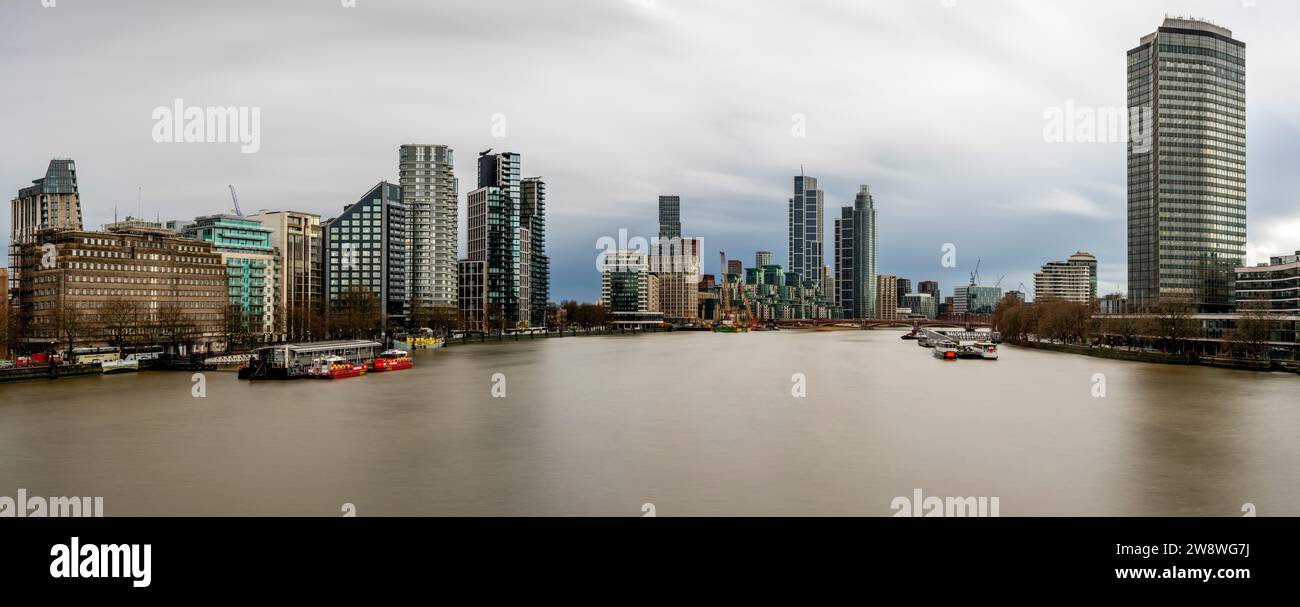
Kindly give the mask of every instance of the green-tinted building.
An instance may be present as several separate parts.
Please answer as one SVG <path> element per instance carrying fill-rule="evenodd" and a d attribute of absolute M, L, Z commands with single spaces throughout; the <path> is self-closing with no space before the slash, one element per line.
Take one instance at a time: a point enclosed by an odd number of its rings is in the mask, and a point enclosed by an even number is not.
<path fill-rule="evenodd" d="M 823 294 L 818 281 L 803 278 L 798 272 L 786 272 L 781 265 L 770 264 L 757 268 L 744 268 L 744 283 L 740 285 L 741 275 L 728 274 L 728 295 L 732 309 L 739 309 L 743 305 L 747 306 L 752 318 L 758 321 L 804 319 L 839 319 L 842 315 L 839 307 L 834 304 L 830 297 Z M 744 289 L 743 296 L 737 289 L 738 284 Z"/>
<path fill-rule="evenodd" d="M 220 253 L 227 272 L 228 313 L 238 312 L 242 319 L 238 324 L 247 332 L 269 338 L 278 333 L 279 316 L 276 279 L 277 275 L 278 252 L 272 245 L 272 230 L 255 220 L 232 215 L 212 215 L 198 218 L 184 225 L 180 235 L 212 243 L 216 251 Z"/>

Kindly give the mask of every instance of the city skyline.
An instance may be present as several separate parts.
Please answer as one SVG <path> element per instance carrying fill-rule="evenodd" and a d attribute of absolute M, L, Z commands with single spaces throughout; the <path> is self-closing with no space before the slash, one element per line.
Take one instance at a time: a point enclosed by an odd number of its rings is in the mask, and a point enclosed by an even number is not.
<path fill-rule="evenodd" d="M 292 32 L 274 48 L 241 25 L 219 35 L 175 26 L 161 35 L 193 38 L 174 58 L 106 65 L 79 52 L 89 43 L 133 48 L 130 34 L 156 18 L 176 24 L 176 8 L 139 2 L 149 13 L 89 6 L 16 7 L 11 25 L 18 46 L 43 27 L 66 27 L 70 48 L 50 48 L 21 65 L 0 59 L 0 76 L 20 82 L 33 70 L 71 76 L 15 101 L 3 124 L 19 144 L 5 151 L 0 176 L 12 192 L 28 185 L 55 156 L 77 160 L 85 228 L 93 229 L 134 211 L 140 187 L 145 218 L 182 219 L 222 212 L 230 206 L 225 185 L 235 183 L 247 211 L 288 209 L 335 216 L 356 196 L 357 184 L 398 180 L 392 149 L 414 140 L 461 150 L 454 174 L 474 176 L 473 152 L 490 147 L 516 150 L 530 159 L 529 172 L 547 179 L 552 299 L 594 300 L 599 294 L 594 242 L 621 229 L 652 237 L 658 196 L 670 192 L 686 199 L 681 220 L 716 249 L 750 260 L 757 249 L 775 251 L 774 263 L 790 267 L 783 242 L 790 176 L 803 164 L 833 208 L 850 205 L 859 183 L 871 183 L 881 197 L 880 272 L 953 286 L 963 284 L 977 258 L 988 275 L 1007 275 L 1004 285 L 1029 284 L 1041 263 L 1078 249 L 1098 255 L 1101 295 L 1126 286 L 1123 143 L 1057 144 L 1043 141 L 1044 109 L 1064 106 L 1123 107 L 1125 52 L 1170 12 L 1211 18 L 1251 46 L 1248 263 L 1294 251 L 1300 216 L 1290 193 L 1298 189 L 1286 166 L 1300 128 L 1284 110 L 1300 97 L 1285 61 L 1288 39 L 1280 26 L 1295 8 L 1184 1 L 1146 8 L 1103 2 L 1104 9 L 986 3 L 949 7 L 899 3 L 882 9 L 815 4 L 792 19 L 835 35 L 880 16 L 884 25 L 870 37 L 830 37 L 781 61 L 751 43 L 731 39 L 754 58 L 738 95 L 708 86 L 698 102 L 651 90 L 643 105 L 629 102 L 648 91 L 638 80 L 591 97 L 538 89 L 514 101 L 472 92 L 486 77 L 457 63 L 436 84 L 403 84 L 395 96 L 358 96 L 342 89 L 359 77 L 355 65 L 415 43 L 468 56 L 500 41 L 476 39 L 489 21 L 483 8 L 457 3 L 447 37 L 429 40 L 401 27 L 373 50 L 342 40 L 337 57 L 301 57 Z M 606 68 L 619 59 L 687 85 L 672 69 L 691 57 L 671 50 L 672 41 L 703 40 L 703 29 L 735 16 L 715 7 L 660 1 L 650 8 L 628 1 L 579 10 L 562 2 L 545 8 L 519 4 L 490 18 L 513 32 L 532 19 L 569 12 L 584 14 L 572 27 L 607 25 L 608 35 L 642 40 L 597 61 L 578 48 L 529 37 L 510 42 L 488 58 L 531 42 L 547 44 L 552 75 L 582 82 L 613 77 Z M 261 150 L 240 155 L 238 146 L 158 144 L 149 139 L 150 110 L 181 98 L 196 105 L 248 105 L 262 108 Z M 390 7 L 362 5 L 354 9 L 231 3 L 229 10 L 190 9 L 195 21 L 223 22 L 241 15 L 289 15 L 364 32 L 381 24 Z M 861 74 L 817 69 L 816 58 L 845 49 L 866 58 L 880 46 L 938 45 L 895 66 L 864 60 Z M 255 65 L 241 72 L 212 50 L 234 44 L 265 53 L 267 62 L 293 62 L 299 86 L 277 86 Z M 97 112 L 73 112 L 67 86 L 104 90 Z M 761 33 L 778 31 L 770 8 L 753 6 L 743 18 Z M 710 59 L 702 67 L 729 85 L 729 59 Z M 950 241 L 959 247 L 956 268 L 940 267 L 940 247 Z M 678 141 L 653 154 L 635 149 L 637 140 L 662 141 L 665 136 Z M 795 80 L 806 79 L 812 92 L 761 93 Z M 891 98 L 870 95 L 873 81 L 898 82 Z M 697 146 L 701 136 L 727 141 L 727 146 Z M 970 241 L 962 235 L 982 230 L 997 237 Z M 976 41 L 960 42 L 953 32 L 977 32 Z M 950 101 L 955 95 L 978 101 L 969 107 Z M 458 200 L 463 233 L 465 186 Z M 405 10 L 442 12 L 412 4 Z M 706 251 L 705 272 L 716 271 Z M 205 72 L 210 83 L 188 77 Z M 821 240 L 833 241 L 828 224 Z"/>

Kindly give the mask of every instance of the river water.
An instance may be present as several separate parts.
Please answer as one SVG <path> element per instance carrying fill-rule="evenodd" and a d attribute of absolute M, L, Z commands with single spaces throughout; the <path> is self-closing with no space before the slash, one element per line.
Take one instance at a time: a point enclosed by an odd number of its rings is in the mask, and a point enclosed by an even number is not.
<path fill-rule="evenodd" d="M 742 334 L 689 333 L 568 338 L 458 346 L 416 354 L 416 369 L 336 381 L 246 382 L 225 371 L 205 373 L 206 398 L 194 398 L 190 373 L 153 372 L 0 385 L 0 495 L 103 496 L 106 515 L 337 515 L 350 503 L 358 515 L 641 515 L 645 503 L 659 515 L 892 515 L 891 502 L 898 496 L 998 497 L 1001 515 L 1241 515 L 1245 503 L 1262 515 L 1300 515 L 1300 376 L 1124 362 L 1003 346 L 1001 361 L 942 361 L 893 332 L 781 332 Z M 806 397 L 791 395 L 800 373 Z"/>

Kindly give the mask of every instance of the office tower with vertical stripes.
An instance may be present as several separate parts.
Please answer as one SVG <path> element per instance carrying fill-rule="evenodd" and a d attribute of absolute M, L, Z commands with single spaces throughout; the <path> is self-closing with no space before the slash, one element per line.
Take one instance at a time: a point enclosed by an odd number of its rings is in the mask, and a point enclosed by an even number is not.
<path fill-rule="evenodd" d="M 824 266 L 824 214 L 823 210 L 824 198 L 823 192 L 817 188 L 817 179 L 800 173 L 794 180 L 793 196 L 789 199 L 788 218 L 789 267 L 791 271 L 799 273 L 803 279 L 821 283 L 821 273 Z M 834 294 L 823 294 L 829 298 Z"/>
<path fill-rule="evenodd" d="M 680 196 L 672 195 L 661 195 L 658 200 L 659 210 L 659 238 L 680 238 L 682 233 L 681 229 L 680 206 Z"/>
<path fill-rule="evenodd" d="M 840 218 L 835 220 L 834 231 L 836 272 L 838 276 L 837 304 L 842 308 L 842 317 L 848 319 L 867 319 L 876 318 L 878 243 L 877 214 L 869 186 L 862 184 L 852 206 L 842 207 Z"/>
<path fill-rule="evenodd" d="M 525 315 L 532 327 L 545 327 L 545 313 L 549 298 L 549 283 L 550 265 L 545 245 L 546 241 L 546 183 L 539 177 L 529 177 L 521 180 L 520 187 L 520 261 L 521 305 L 527 309 L 527 314 L 521 314 L 521 320 Z"/>
<path fill-rule="evenodd" d="M 1130 119 L 1141 121 L 1131 126 L 1128 147 L 1128 278 L 1130 303 L 1140 310 L 1166 300 L 1184 301 L 1205 313 L 1233 311 L 1235 268 L 1244 262 L 1246 240 L 1246 149 L 1245 44 L 1233 38 L 1230 30 L 1204 21 L 1168 17 L 1156 31 L 1146 36 L 1127 54 L 1127 78 Z"/>

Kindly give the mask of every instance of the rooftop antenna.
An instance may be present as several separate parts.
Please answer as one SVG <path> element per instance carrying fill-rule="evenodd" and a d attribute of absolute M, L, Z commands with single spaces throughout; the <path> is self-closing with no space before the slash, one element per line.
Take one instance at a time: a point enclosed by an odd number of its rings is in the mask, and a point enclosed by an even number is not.
<path fill-rule="evenodd" d="M 138 186 L 137 197 L 137 217 L 142 216 L 142 186 Z"/>

